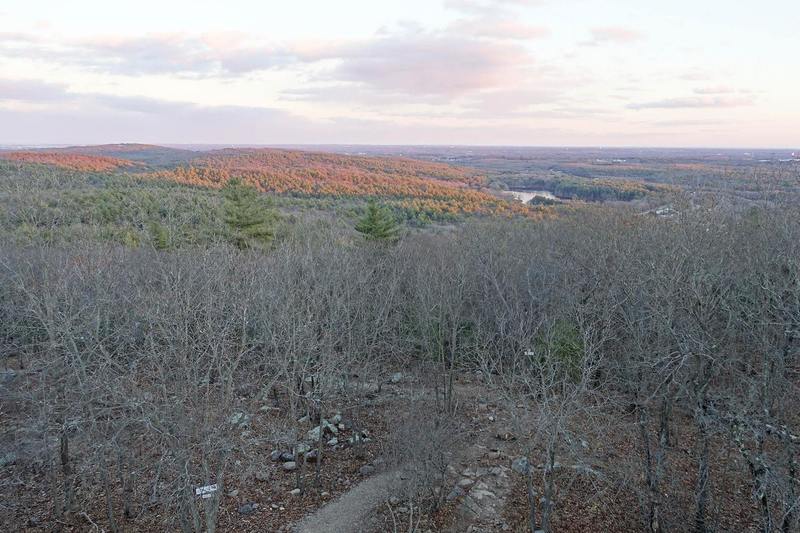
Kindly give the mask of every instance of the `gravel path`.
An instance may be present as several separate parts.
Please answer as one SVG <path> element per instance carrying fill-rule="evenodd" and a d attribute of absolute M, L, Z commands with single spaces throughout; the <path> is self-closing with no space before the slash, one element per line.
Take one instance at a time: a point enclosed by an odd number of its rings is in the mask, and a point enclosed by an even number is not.
<path fill-rule="evenodd" d="M 392 472 L 381 472 L 366 479 L 335 500 L 327 504 L 298 522 L 292 530 L 296 533 L 359 533 L 370 531 L 369 522 L 370 516 L 376 508 L 389 498 L 389 492 L 392 480 L 396 474 Z"/>

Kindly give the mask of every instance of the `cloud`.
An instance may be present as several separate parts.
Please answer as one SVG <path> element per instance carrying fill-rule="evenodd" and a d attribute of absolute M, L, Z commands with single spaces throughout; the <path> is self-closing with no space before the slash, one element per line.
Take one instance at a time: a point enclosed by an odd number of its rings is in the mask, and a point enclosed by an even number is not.
<path fill-rule="evenodd" d="M 627 106 L 630 109 L 640 110 L 643 109 L 687 109 L 710 108 L 728 108 L 748 106 L 755 104 L 753 97 L 747 96 L 735 97 L 713 96 L 690 96 L 688 97 L 679 97 L 639 103 L 634 103 Z"/>
<path fill-rule="evenodd" d="M 643 39 L 644 35 L 640 32 L 634 29 L 616 26 L 608 26 L 604 27 L 596 27 L 590 29 L 591 38 L 581 44 L 588 45 L 613 44 L 627 44 L 634 43 Z"/>
<path fill-rule="evenodd" d="M 543 0 L 447 0 L 443 3 L 446 8 L 465 13 L 481 15 L 493 15 L 501 12 L 505 12 L 511 7 L 523 7 L 541 4 Z"/>
<path fill-rule="evenodd" d="M 402 94 L 454 96 L 468 91 L 494 87 L 518 81 L 520 72 L 531 62 L 525 49 L 506 39 L 541 36 L 543 30 L 504 20 L 495 20 L 490 24 L 482 25 L 472 21 L 462 21 L 460 27 L 436 31 L 403 28 L 393 31 L 384 30 L 367 39 L 322 43 L 311 41 L 277 44 L 265 43 L 245 34 L 212 34 L 190 35 L 179 33 L 150 34 L 137 37 L 97 36 L 80 40 L 56 40 L 44 43 L 32 36 L 13 34 L 0 34 L 0 51 L 10 56 L 75 65 L 94 71 L 133 76 L 167 74 L 192 77 L 236 77 L 259 71 L 326 62 L 315 74 L 321 79 L 362 84 L 374 90 Z"/>
<path fill-rule="evenodd" d="M 236 106 L 203 106 L 186 102 L 175 102 L 143 97 L 129 97 L 64 91 L 54 95 L 54 99 L 63 104 L 25 111 L 0 107 L 0 121 L 4 126 L 0 134 L 0 143 L 9 144 L 23 143 L 74 144 L 151 140 L 155 142 L 239 143 L 258 142 L 299 142 L 323 130 L 320 124 L 280 109 Z"/>
<path fill-rule="evenodd" d="M 45 41 L 33 35 L 18 33 L 0 33 L 0 52 L 9 57 L 18 57 L 79 66 L 96 71 L 127 75 L 158 74 L 170 74 L 196 76 L 233 76 L 254 71 L 280 67 L 302 60 L 303 48 L 294 49 L 290 46 L 251 40 L 242 34 L 212 33 L 193 35 L 181 33 L 153 33 L 135 37 L 105 36 L 101 35 L 83 39 L 53 39 Z"/>
<path fill-rule="evenodd" d="M 730 87 L 724 86 L 710 86 L 706 87 L 694 88 L 694 94 L 704 95 L 708 95 L 729 94 L 737 92 L 736 89 Z"/>
<path fill-rule="evenodd" d="M 0 79 L 0 101 L 9 100 L 33 103 L 59 100 L 63 99 L 66 93 L 65 86 L 61 84 L 51 83 L 35 80 L 14 80 Z"/>
<path fill-rule="evenodd" d="M 522 47 L 511 44 L 483 40 L 452 34 L 419 32 L 383 36 L 363 42 L 344 46 L 332 52 L 332 56 L 339 59 L 339 63 L 330 74 L 334 79 L 362 83 L 376 90 L 404 94 L 456 96 L 470 91 L 503 86 L 519 82 L 522 72 L 531 62 L 529 55 Z"/>
<path fill-rule="evenodd" d="M 464 35 L 469 35 L 477 37 L 488 37 L 496 39 L 528 40 L 541 38 L 546 36 L 550 33 L 548 29 L 540 26 L 531 26 L 515 20 L 506 18 L 478 18 L 474 19 L 463 19 L 458 21 L 451 25 L 450 30 L 456 33 Z"/>

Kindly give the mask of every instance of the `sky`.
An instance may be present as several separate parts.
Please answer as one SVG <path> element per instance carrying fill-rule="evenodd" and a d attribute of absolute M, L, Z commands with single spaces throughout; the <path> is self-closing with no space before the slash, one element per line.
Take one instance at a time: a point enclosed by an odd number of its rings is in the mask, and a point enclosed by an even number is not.
<path fill-rule="evenodd" d="M 114 0 L 3 0 L 0 4 L 0 144 L 85 144 L 115 142 L 246 144 L 389 144 L 800 148 L 800 3 L 795 0 L 343 0 L 216 0 Z"/>

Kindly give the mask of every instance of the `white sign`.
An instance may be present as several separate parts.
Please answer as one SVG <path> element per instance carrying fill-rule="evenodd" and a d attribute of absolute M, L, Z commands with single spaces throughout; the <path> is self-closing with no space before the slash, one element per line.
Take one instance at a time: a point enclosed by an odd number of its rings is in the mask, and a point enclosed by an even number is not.
<path fill-rule="evenodd" d="M 211 498 L 214 492 L 218 490 L 218 484 L 213 484 L 201 487 L 197 487 L 195 490 L 196 495 L 200 496 L 204 499 Z"/>

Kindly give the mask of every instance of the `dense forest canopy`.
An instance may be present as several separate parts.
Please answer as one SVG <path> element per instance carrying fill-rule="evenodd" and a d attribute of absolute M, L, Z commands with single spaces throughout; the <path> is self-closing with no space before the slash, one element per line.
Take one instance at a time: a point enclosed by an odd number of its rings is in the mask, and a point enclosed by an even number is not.
<path fill-rule="evenodd" d="M 250 527 L 281 528 L 383 468 L 404 473 L 389 486 L 398 497 L 373 514 L 383 531 L 414 513 L 430 530 L 484 521 L 512 528 L 553 531 L 696 531 L 731 530 L 794 531 L 798 528 L 800 407 L 800 210 L 790 194 L 741 202 L 643 182 L 613 182 L 617 190 L 646 191 L 637 201 L 531 207 L 484 191 L 472 170 L 416 161 L 265 150 L 224 151 L 177 161 L 159 151 L 157 160 L 102 166 L 126 151 L 116 146 L 89 154 L 50 151 L 0 160 L 0 414 L 5 431 L 0 442 L 0 521 L 7 530 L 54 528 L 125 530 L 235 531 Z M 443 202 L 443 196 L 459 205 L 450 218 L 414 219 L 402 202 Z M 471 504 L 493 514 L 474 516 L 463 510 Z M 213 484 L 218 487 L 203 499 L 194 491 Z M 331 190 L 305 191 L 305 183 L 319 183 Z M 480 210 L 463 207 L 472 194 Z M 569 179 L 561 187 L 586 186 Z"/>

